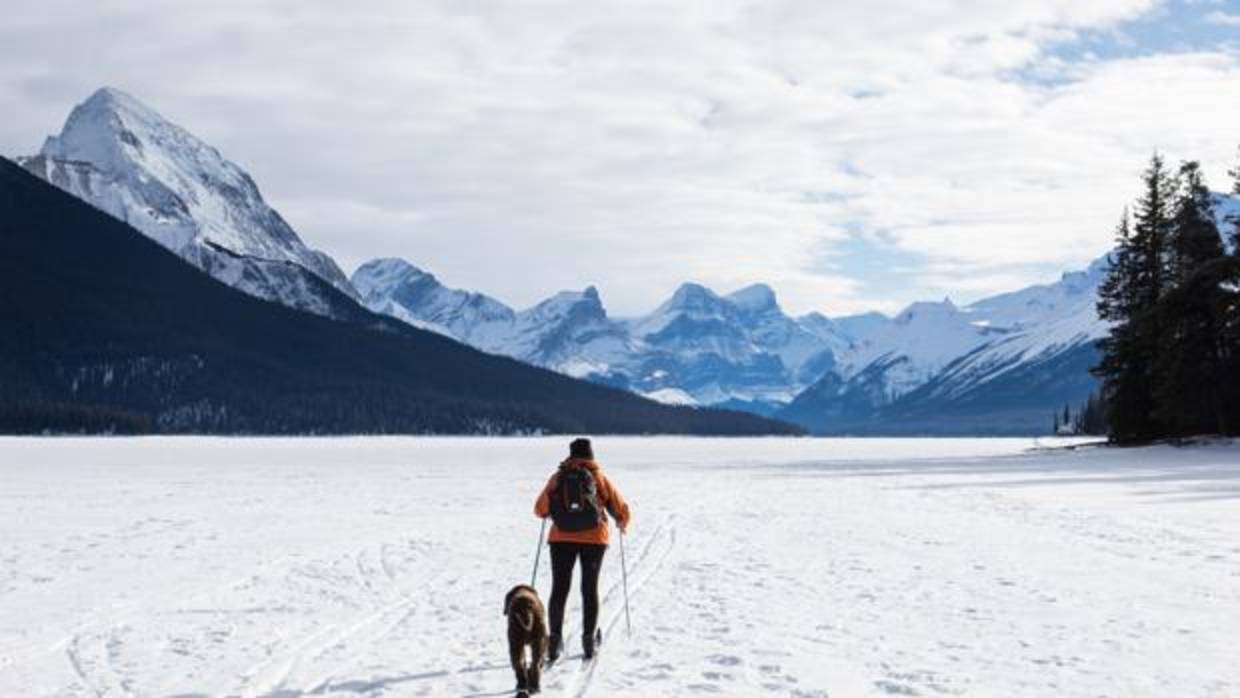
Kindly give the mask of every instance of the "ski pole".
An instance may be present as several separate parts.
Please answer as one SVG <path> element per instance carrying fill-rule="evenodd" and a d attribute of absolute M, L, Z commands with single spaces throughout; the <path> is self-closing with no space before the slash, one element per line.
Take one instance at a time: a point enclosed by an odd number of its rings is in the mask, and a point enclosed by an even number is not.
<path fill-rule="evenodd" d="M 625 558 L 625 549 L 624 545 L 625 533 L 621 530 L 620 537 L 620 544 L 622 564 L 622 574 L 624 595 L 625 607 L 626 629 L 627 637 L 631 638 L 631 623 L 629 607 L 629 601 L 627 581 L 627 564 Z"/>
<path fill-rule="evenodd" d="M 541 550 L 545 533 L 547 519 L 543 517 L 542 521 L 533 569 L 530 586 L 535 588 L 539 565 Z"/>

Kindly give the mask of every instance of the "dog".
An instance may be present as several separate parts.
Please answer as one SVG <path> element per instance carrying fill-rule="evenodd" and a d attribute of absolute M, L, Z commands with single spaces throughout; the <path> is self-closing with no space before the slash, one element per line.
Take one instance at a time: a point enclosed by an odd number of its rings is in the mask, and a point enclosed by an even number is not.
<path fill-rule="evenodd" d="M 545 608 L 536 590 L 529 585 L 521 584 L 510 590 L 504 598 L 504 614 L 508 619 L 508 637 L 510 662 L 516 676 L 518 695 L 540 693 L 541 672 L 545 663 L 548 639 Z"/>

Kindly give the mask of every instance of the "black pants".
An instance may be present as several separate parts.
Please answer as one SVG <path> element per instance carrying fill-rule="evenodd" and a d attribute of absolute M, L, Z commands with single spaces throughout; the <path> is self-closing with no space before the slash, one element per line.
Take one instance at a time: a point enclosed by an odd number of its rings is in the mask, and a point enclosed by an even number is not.
<path fill-rule="evenodd" d="M 599 606 L 598 584 L 603 558 L 606 551 L 606 545 L 554 542 L 549 544 L 553 578 L 550 602 L 550 635 L 561 636 L 564 611 L 571 584 L 573 569 L 579 557 L 582 565 L 581 585 L 583 613 L 582 637 L 589 637 L 593 635 L 597 622 Z"/>

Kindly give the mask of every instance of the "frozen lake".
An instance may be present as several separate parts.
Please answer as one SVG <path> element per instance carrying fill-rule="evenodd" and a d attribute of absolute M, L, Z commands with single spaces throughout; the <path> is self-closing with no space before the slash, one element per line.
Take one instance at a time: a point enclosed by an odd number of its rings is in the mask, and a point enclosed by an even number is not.
<path fill-rule="evenodd" d="M 548 696 L 937 696 L 1237 696 L 1240 685 L 1240 444 L 1188 448 L 1033 450 L 1063 441 L 599 438 L 595 452 L 635 510 L 627 547 L 634 634 L 624 633 L 619 550 L 614 543 L 604 563 L 602 624 L 609 638 L 592 672 L 569 660 L 550 671 L 543 685 Z M 502 696 L 511 694 L 501 604 L 506 589 L 529 578 L 538 532 L 532 500 L 566 449 L 568 439 L 360 438 L 312 439 L 145 438 L 141 439 L 0 439 L 0 696 Z M 568 651 L 578 652 L 576 591 L 565 619 Z M 545 598 L 551 578 L 544 553 L 538 584 Z"/>

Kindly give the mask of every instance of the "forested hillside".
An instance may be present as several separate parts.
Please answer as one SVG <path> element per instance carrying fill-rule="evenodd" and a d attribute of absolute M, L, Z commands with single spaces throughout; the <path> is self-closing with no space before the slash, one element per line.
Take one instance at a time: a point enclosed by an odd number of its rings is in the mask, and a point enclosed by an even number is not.
<path fill-rule="evenodd" d="M 0 160 L 0 403 L 0 431 L 139 431 L 229 433 L 471 433 L 560 432 L 745 434 L 797 433 L 796 427 L 746 414 L 716 410 L 671 407 L 474 350 L 454 341 L 358 309 L 348 321 L 336 321 L 254 298 L 217 282 L 121 222 L 42 181 L 7 160 Z"/>

